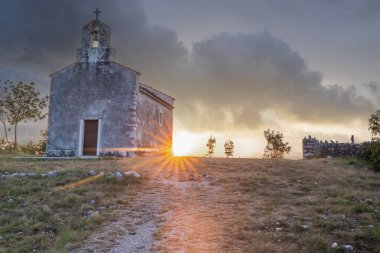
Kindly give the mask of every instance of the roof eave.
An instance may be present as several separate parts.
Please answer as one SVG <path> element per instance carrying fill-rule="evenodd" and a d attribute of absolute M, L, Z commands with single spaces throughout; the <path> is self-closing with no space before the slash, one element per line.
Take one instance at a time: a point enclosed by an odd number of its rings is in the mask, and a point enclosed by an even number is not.
<path fill-rule="evenodd" d="M 165 101 L 145 88 L 140 86 L 139 89 L 139 91 L 156 101 L 168 108 L 172 110 L 174 109 L 174 106 L 171 104 Z"/>

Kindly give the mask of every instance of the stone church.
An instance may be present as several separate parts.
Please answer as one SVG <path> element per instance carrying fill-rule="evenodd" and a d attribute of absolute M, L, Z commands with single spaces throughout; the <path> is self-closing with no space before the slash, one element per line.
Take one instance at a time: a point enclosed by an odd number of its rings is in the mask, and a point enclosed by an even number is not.
<path fill-rule="evenodd" d="M 98 19 L 99 9 L 95 10 L 96 18 L 83 27 L 81 48 L 77 50 L 76 62 L 50 75 L 51 81 L 48 127 L 48 135 L 46 151 L 46 156 L 131 156 L 162 153 L 171 151 L 172 137 L 174 98 L 149 86 L 139 82 L 140 73 L 135 70 L 114 61 L 115 57 L 115 50 L 110 46 L 111 36 L 111 28 Z"/>

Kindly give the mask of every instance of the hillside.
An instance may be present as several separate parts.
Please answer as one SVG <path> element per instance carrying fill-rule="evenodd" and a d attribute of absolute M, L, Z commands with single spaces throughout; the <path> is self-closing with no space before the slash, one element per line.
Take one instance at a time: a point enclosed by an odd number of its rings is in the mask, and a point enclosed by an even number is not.
<path fill-rule="evenodd" d="M 54 252 L 86 252 L 90 250 L 94 252 L 214 252 L 335 252 L 331 248 L 332 243 L 353 246 L 355 252 L 380 252 L 380 173 L 375 173 L 354 161 L 342 160 L 277 160 L 198 158 L 137 158 L 116 160 L 28 161 L 0 160 L 0 174 L 25 171 L 43 173 L 56 170 L 58 176 L 50 178 L 0 178 L 0 225 L 0 252 L 38 252 L 50 250 Z M 60 190 L 63 186 L 90 178 L 88 172 L 93 169 L 96 173 L 134 170 L 141 174 L 141 179 L 124 178 L 120 180 L 107 179 L 103 176 Z"/>

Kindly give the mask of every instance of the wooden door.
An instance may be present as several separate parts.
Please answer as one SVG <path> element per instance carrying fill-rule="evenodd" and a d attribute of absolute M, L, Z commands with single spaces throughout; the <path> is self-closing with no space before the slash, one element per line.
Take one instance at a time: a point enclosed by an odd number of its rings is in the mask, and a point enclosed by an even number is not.
<path fill-rule="evenodd" d="M 83 149 L 83 155 L 86 156 L 95 156 L 97 155 L 97 151 L 98 131 L 98 120 L 85 120 L 84 134 Z"/>

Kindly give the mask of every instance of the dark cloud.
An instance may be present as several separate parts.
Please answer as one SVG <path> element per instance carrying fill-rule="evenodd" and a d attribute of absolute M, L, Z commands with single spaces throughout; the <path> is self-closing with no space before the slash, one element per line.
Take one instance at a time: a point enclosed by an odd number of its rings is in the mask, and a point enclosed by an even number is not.
<path fill-rule="evenodd" d="M 201 130 L 213 128 L 222 130 L 227 127 L 244 127 L 253 129 L 261 125 L 260 114 L 264 111 L 270 109 L 277 111 L 281 117 L 296 119 L 300 121 L 318 123 L 346 123 L 356 118 L 361 118 L 373 110 L 373 105 L 358 93 L 357 89 L 353 86 L 346 88 L 338 85 L 322 86 L 322 73 L 310 70 L 301 56 L 290 48 L 288 44 L 267 32 L 262 32 L 255 34 L 249 34 L 231 35 L 226 33 L 195 43 L 193 49 L 187 75 L 183 75 L 183 88 L 187 87 L 186 94 L 178 94 L 179 100 L 177 107 L 182 120 L 186 121 L 186 125 Z M 166 89 L 175 91 L 178 84 Z"/>
<path fill-rule="evenodd" d="M 182 45 L 178 40 L 176 33 L 164 27 L 149 25 L 145 14 L 143 2 L 138 0 L 88 1 L 64 0 L 16 0 L 3 4 L 0 10 L 0 22 L 1 26 L 0 49 L 1 58 L 0 62 L 1 66 L 12 66 L 32 68 L 47 72 L 51 72 L 75 61 L 76 49 L 80 46 L 82 26 L 94 18 L 93 11 L 98 6 L 101 10 L 100 18 L 111 26 L 113 31 L 113 37 L 112 41 L 117 51 L 117 60 L 136 68 L 145 68 L 153 71 L 156 65 L 161 64 L 162 66 L 171 65 L 186 53 Z"/>
<path fill-rule="evenodd" d="M 261 125 L 261 114 L 268 109 L 275 110 L 281 117 L 316 123 L 345 123 L 357 118 L 365 117 L 374 110 L 372 103 L 360 96 L 356 88 L 352 86 L 345 88 L 338 85 L 322 86 L 322 73 L 310 70 L 302 57 L 285 42 L 268 32 L 263 32 L 252 34 L 235 34 L 223 33 L 194 43 L 191 50 L 187 50 L 180 41 L 175 32 L 166 27 L 150 24 L 146 15 L 143 2 L 139 0 L 88 1 L 66 0 L 14 0 L 4 4 L 0 10 L 1 31 L 0 36 L 0 79 L 9 79 L 9 76 L 17 76 L 21 79 L 35 77 L 46 81 L 44 88 L 48 90 L 47 74 L 75 61 L 75 53 L 80 44 L 82 26 L 93 18 L 92 12 L 97 6 L 102 10 L 101 19 L 112 27 L 112 43 L 115 47 L 117 61 L 136 69 L 143 73 L 141 80 L 177 97 L 175 118 L 188 130 L 216 130 L 248 128 L 253 129 Z M 236 3 L 230 2 L 230 7 L 236 7 Z M 25 69 L 25 75 L 16 75 Z M 248 1 L 241 2 L 250 5 Z"/>
<path fill-rule="evenodd" d="M 369 92 L 377 95 L 380 95 L 380 85 L 376 82 L 370 82 L 363 85 L 366 89 L 368 89 Z"/>
<path fill-rule="evenodd" d="M 93 10 L 98 7 L 102 11 L 99 18 L 112 27 L 112 37 L 111 42 L 116 49 L 116 60 L 143 73 L 151 73 L 156 79 L 165 76 L 165 72 L 182 60 L 186 58 L 187 51 L 179 41 L 175 32 L 165 27 L 149 24 L 145 13 L 143 0 L 114 0 L 110 1 L 98 0 L 85 0 L 81 1 L 73 0 L 15 0 L 3 2 L 0 11 L 0 80 L 8 80 L 28 82 L 33 81 L 44 94 L 49 92 L 49 74 L 75 61 L 76 49 L 81 45 L 81 31 L 83 26 L 94 18 Z M 38 127 L 32 126 L 24 128 L 24 137 L 32 132 L 38 137 L 39 128 L 46 128 L 46 121 L 38 122 Z"/>
<path fill-rule="evenodd" d="M 312 2 L 316 4 L 320 4 L 324 7 L 331 9 L 332 8 L 338 9 L 342 12 L 355 17 L 358 18 L 364 18 L 366 19 L 371 18 L 377 14 L 378 14 L 380 7 L 380 2 L 377 0 L 364 0 L 360 1 L 352 0 L 313 0 Z"/>
<path fill-rule="evenodd" d="M 364 96 L 369 98 L 375 106 L 380 107 L 380 84 L 376 82 L 372 81 L 373 82 L 366 83 L 361 86 L 361 92 Z"/>

